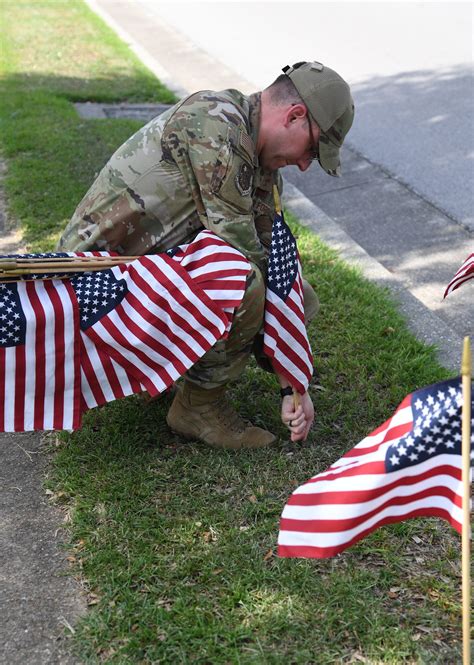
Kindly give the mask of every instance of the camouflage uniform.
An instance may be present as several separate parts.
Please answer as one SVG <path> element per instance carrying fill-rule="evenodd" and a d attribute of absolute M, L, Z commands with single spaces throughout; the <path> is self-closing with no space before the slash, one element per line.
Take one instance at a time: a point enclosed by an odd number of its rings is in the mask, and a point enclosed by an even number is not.
<path fill-rule="evenodd" d="M 237 377 L 245 366 L 255 337 L 262 325 L 264 298 L 264 277 L 274 211 L 272 188 L 275 183 L 281 192 L 281 178 L 278 172 L 266 172 L 259 166 L 256 150 L 260 111 L 260 92 L 247 97 L 235 89 L 220 92 L 204 91 L 189 96 L 144 126 L 119 148 L 104 167 L 76 210 L 59 243 L 61 249 L 71 251 L 106 250 L 128 255 L 140 255 L 160 252 L 191 240 L 202 227 L 208 228 L 242 252 L 253 265 L 243 302 L 237 314 L 228 341 L 219 343 L 191 369 L 187 379 L 206 388 L 213 388 Z"/>

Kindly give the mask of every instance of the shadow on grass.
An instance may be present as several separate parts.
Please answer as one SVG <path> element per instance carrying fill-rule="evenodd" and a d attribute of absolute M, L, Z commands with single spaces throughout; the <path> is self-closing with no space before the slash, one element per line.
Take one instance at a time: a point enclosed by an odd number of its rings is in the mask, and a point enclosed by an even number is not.
<path fill-rule="evenodd" d="M 34 251 L 44 251 L 53 248 L 61 232 L 96 175 L 116 149 L 144 123 L 130 120 L 86 120 L 80 118 L 73 105 L 73 101 L 90 101 L 113 102 L 117 101 L 172 102 L 174 98 L 153 76 L 119 77 L 87 79 L 22 74 L 0 80 L 0 150 L 9 163 L 4 185 L 10 217 L 21 225 L 25 243 Z"/>
<path fill-rule="evenodd" d="M 458 654 L 457 616 L 459 607 L 457 538 L 447 525 L 431 520 L 420 520 L 384 527 L 333 560 L 281 560 L 275 557 L 280 512 L 292 491 L 316 473 L 323 470 L 389 416 L 409 391 L 447 376 L 435 363 L 432 352 L 412 338 L 386 294 L 367 282 L 303 229 L 297 229 L 303 261 L 308 263 L 307 279 L 316 285 L 323 307 L 310 332 L 318 371 L 310 389 L 316 403 L 317 421 L 306 445 L 289 445 L 285 428 L 279 422 L 279 401 L 275 379 L 251 364 L 239 382 L 231 387 L 231 400 L 243 415 L 275 432 L 281 440 L 274 449 L 236 452 L 210 449 L 200 444 L 182 442 L 170 433 L 164 421 L 170 397 L 146 405 L 136 396 L 88 413 L 82 430 L 66 438 L 54 462 L 54 483 L 73 498 L 72 543 L 83 543 L 76 553 L 82 572 L 101 603 L 77 629 L 77 644 L 82 656 L 166 662 L 347 662 L 357 654 L 383 662 L 455 662 Z"/>
<path fill-rule="evenodd" d="M 55 461 L 56 480 L 74 499 L 71 543 L 84 543 L 76 553 L 83 574 L 100 598 L 99 607 L 76 630 L 82 657 L 100 654 L 150 662 L 268 662 L 323 663 L 346 662 L 357 653 L 385 662 L 411 662 L 417 658 L 438 662 L 454 662 L 458 654 L 457 616 L 459 599 L 456 540 L 447 527 L 432 520 L 418 520 L 381 529 L 341 556 L 328 560 L 280 560 L 275 557 L 278 522 L 284 503 L 293 489 L 336 458 L 350 445 L 346 434 L 324 442 L 316 434 L 308 445 L 290 447 L 283 443 L 271 450 L 237 453 L 210 449 L 175 439 L 163 422 L 170 399 L 145 405 L 137 398 L 130 398 L 91 413 L 83 430 L 68 438 Z M 239 388 L 233 394 L 235 401 L 248 402 L 248 395 Z M 253 401 L 264 399 L 263 390 Z"/>
<path fill-rule="evenodd" d="M 144 70 L 132 76 L 121 75 L 116 73 L 97 77 L 78 77 L 62 75 L 43 74 L 32 72 L 17 73 L 0 78 L 0 89 L 3 94 L 28 94 L 40 92 L 46 95 L 58 96 L 73 101 L 116 102 L 122 101 L 137 102 L 150 102 L 173 103 L 177 97 L 170 91 L 150 72 Z"/>

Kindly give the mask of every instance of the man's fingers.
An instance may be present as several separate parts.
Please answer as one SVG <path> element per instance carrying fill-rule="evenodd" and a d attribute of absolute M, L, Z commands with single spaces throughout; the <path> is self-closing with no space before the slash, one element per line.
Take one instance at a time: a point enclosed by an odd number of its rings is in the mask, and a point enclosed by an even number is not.
<path fill-rule="evenodd" d="M 289 427 L 292 433 L 299 435 L 303 434 L 307 428 L 307 424 L 306 421 L 304 421 L 297 423 L 294 420 L 293 423 L 290 427 L 290 424 Z"/>
<path fill-rule="evenodd" d="M 302 416 L 295 418 L 290 418 L 287 423 L 290 428 L 298 428 L 306 422 L 303 414 Z"/>
<path fill-rule="evenodd" d="M 294 426 L 290 428 L 291 430 L 291 440 L 295 442 L 295 441 L 306 440 L 308 436 L 310 430 L 313 423 L 313 420 L 309 421 L 305 421 L 298 426 L 299 427 Z"/>
<path fill-rule="evenodd" d="M 291 434 L 291 439 L 293 442 L 303 440 L 306 438 L 304 432 L 305 431 L 298 433 L 292 431 Z"/>

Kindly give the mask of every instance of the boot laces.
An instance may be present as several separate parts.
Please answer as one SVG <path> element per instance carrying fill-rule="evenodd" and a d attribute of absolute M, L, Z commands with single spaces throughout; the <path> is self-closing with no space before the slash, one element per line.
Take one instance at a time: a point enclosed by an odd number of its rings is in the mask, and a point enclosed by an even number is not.
<path fill-rule="evenodd" d="M 239 415 L 227 400 L 225 396 L 221 396 L 215 404 L 218 414 L 218 418 L 222 421 L 226 428 L 237 433 L 242 433 L 247 427 L 246 423 Z"/>

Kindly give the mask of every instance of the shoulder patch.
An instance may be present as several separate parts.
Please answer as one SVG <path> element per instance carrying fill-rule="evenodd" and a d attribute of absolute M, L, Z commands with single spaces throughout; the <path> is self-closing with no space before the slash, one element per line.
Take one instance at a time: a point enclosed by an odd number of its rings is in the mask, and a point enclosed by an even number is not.
<path fill-rule="evenodd" d="M 238 171 L 235 177 L 235 183 L 238 190 L 242 196 L 249 196 L 251 192 L 253 171 L 251 167 L 245 162 L 242 162 Z"/>
<path fill-rule="evenodd" d="M 255 149 L 253 142 L 249 135 L 246 132 L 240 131 L 239 141 L 239 145 L 242 147 L 253 161 Z"/>

